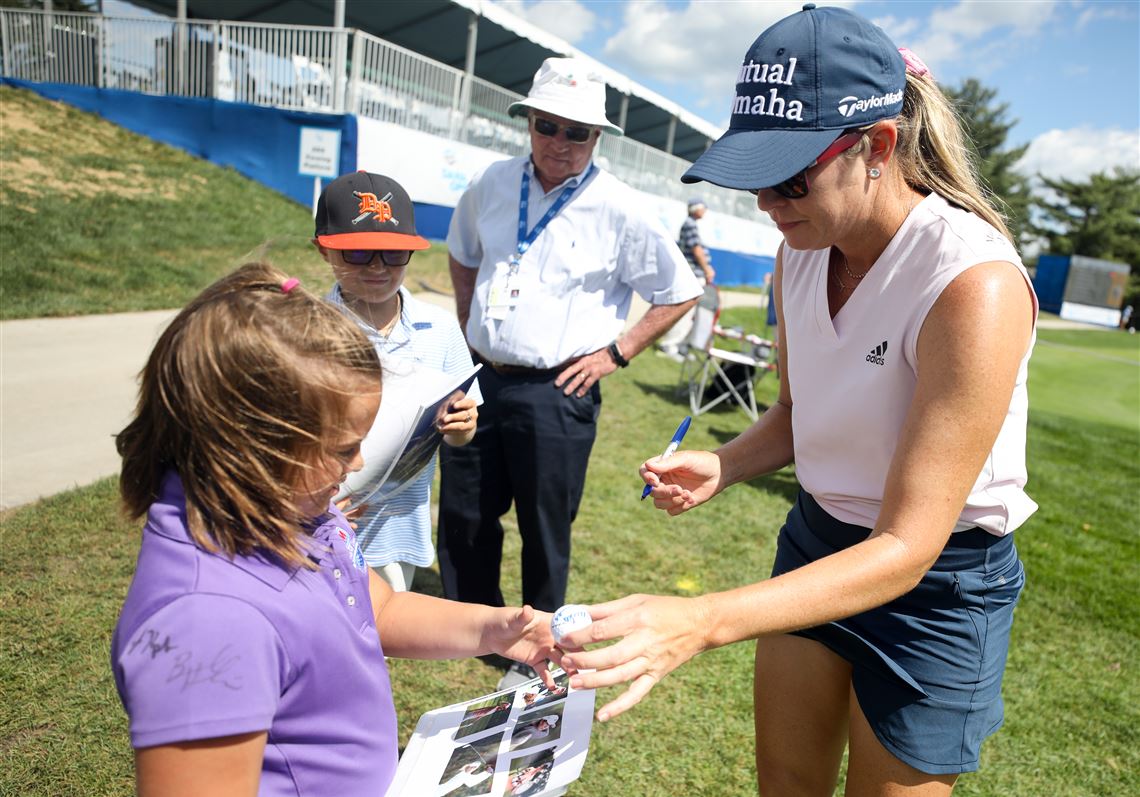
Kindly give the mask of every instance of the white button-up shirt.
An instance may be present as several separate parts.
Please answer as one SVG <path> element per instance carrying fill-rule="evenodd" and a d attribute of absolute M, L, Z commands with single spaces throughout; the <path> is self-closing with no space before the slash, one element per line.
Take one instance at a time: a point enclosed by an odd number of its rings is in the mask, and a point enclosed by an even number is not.
<path fill-rule="evenodd" d="M 529 155 L 494 163 L 474 178 L 460 200 L 452 218 L 447 241 L 451 257 L 466 267 L 478 270 L 466 333 L 471 347 L 493 362 L 550 369 L 572 358 L 604 348 L 622 333 L 635 291 L 651 305 L 677 304 L 699 296 L 703 290 L 666 228 L 641 209 L 645 198 L 602 169 L 587 169 L 546 193 L 535 176 Z M 498 263 L 505 263 L 517 252 L 520 188 L 524 168 L 530 175 L 527 229 L 528 233 L 565 190 L 578 190 L 521 257 L 519 268 L 520 301 L 499 320 L 487 313 L 492 282 Z"/>

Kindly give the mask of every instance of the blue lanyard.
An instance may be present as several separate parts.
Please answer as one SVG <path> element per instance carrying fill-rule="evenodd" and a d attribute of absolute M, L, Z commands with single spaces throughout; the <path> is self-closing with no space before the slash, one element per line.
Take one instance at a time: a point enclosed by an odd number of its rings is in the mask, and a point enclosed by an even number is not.
<path fill-rule="evenodd" d="M 530 173 L 523 169 L 520 194 L 517 253 L 510 258 L 512 270 L 517 270 L 522 255 L 526 252 L 552 219 L 559 213 L 562 208 L 572 197 L 577 190 L 589 179 L 597 167 L 592 162 L 589 169 L 577 186 L 564 188 L 553 204 L 528 234 L 526 228 L 528 214 Z"/>

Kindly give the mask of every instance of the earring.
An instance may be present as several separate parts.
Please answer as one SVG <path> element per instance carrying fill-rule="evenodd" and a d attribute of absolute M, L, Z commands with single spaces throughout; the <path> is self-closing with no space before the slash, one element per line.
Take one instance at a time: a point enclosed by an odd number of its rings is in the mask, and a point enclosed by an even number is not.
<path fill-rule="evenodd" d="M 881 172 L 877 167 L 873 167 L 868 170 L 868 176 L 872 179 L 877 179 L 881 176 Z"/>

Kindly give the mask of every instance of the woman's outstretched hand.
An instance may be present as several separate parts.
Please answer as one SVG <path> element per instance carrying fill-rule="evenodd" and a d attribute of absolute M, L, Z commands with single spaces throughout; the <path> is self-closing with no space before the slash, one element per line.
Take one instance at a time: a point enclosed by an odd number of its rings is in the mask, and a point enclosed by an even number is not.
<path fill-rule="evenodd" d="M 651 495 L 656 508 L 667 511 L 671 515 L 678 515 L 710 499 L 723 489 L 720 457 L 716 453 L 705 451 L 679 451 L 667 458 L 656 457 L 646 461 L 641 466 L 639 472 L 644 482 L 653 488 Z"/>
<path fill-rule="evenodd" d="M 706 599 L 633 595 L 621 599 L 588 607 L 594 623 L 563 638 L 562 647 L 580 647 L 588 644 L 620 639 L 616 644 L 592 650 L 567 653 L 560 663 L 567 672 L 577 671 L 569 682 L 573 688 L 597 688 L 630 682 L 630 688 L 597 712 L 597 719 L 604 722 L 633 707 L 665 676 L 709 646 L 707 633 L 709 616 Z"/>

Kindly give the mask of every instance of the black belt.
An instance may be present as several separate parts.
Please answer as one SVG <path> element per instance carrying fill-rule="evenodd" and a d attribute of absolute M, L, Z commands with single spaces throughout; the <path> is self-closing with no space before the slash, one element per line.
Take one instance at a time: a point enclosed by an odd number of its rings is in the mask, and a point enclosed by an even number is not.
<path fill-rule="evenodd" d="M 494 362 L 483 356 L 476 351 L 472 350 L 474 358 L 497 373 L 502 376 L 519 376 L 535 378 L 551 378 L 556 376 L 569 366 L 578 361 L 582 357 L 574 357 L 552 368 L 539 368 Z"/>

